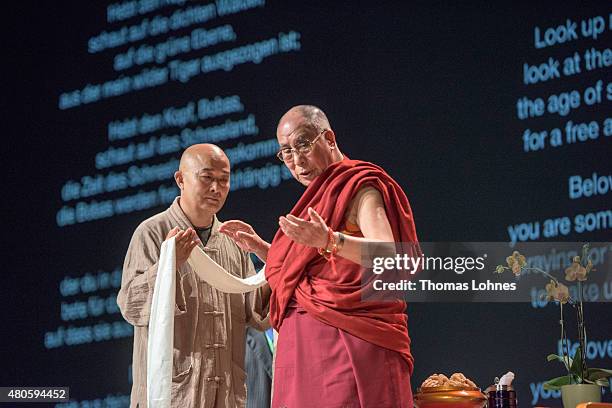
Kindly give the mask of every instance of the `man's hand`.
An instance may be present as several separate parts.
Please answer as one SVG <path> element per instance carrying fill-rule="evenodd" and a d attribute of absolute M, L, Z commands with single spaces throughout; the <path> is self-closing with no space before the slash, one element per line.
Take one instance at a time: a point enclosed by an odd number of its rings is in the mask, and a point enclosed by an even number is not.
<path fill-rule="evenodd" d="M 286 235 L 294 241 L 300 244 L 311 247 L 320 248 L 326 248 L 328 239 L 328 227 L 320 215 L 313 209 L 309 207 L 308 212 L 310 216 L 310 221 L 299 218 L 292 215 L 282 216 L 279 219 L 279 226 Z"/>
<path fill-rule="evenodd" d="M 231 238 L 239 247 L 245 251 L 255 253 L 264 263 L 266 260 L 267 254 L 270 244 L 263 240 L 254 230 L 249 224 L 239 220 L 231 220 L 223 223 L 219 228 L 219 232 L 224 234 Z"/>
<path fill-rule="evenodd" d="M 201 242 L 194 229 L 189 227 L 187 230 L 180 230 L 177 226 L 170 231 L 166 237 L 167 240 L 176 235 L 175 241 L 176 243 L 175 251 L 176 249 L 176 264 L 177 268 L 182 266 L 187 260 L 193 249 Z"/>

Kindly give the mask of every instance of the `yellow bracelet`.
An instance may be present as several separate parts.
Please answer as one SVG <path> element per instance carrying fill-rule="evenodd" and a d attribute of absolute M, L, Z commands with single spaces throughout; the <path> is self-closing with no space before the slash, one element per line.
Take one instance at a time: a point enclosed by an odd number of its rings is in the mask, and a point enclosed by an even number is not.
<path fill-rule="evenodd" d="M 320 248 L 318 249 L 318 253 L 328 260 L 336 254 L 338 250 L 337 244 L 336 244 L 333 230 L 330 229 L 332 228 L 328 228 L 328 239 L 325 248 Z M 331 243 L 331 249 L 330 251 L 329 247 Z"/>

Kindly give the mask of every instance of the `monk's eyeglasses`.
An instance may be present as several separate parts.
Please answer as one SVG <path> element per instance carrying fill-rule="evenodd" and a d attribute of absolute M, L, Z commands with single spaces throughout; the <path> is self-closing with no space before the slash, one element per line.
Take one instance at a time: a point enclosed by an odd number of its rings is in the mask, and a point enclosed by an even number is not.
<path fill-rule="evenodd" d="M 329 129 L 323 129 L 312 141 L 308 141 L 308 140 L 301 142 L 292 148 L 288 147 L 280 149 L 276 156 L 278 157 L 278 159 L 286 163 L 292 162 L 295 153 L 302 155 L 308 155 L 312 150 L 314 145 L 323 133 L 324 133 Z"/>

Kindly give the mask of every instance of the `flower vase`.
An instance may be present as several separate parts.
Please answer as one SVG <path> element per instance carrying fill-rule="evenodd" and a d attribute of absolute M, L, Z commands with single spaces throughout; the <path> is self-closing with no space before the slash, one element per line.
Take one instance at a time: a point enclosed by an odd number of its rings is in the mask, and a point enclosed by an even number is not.
<path fill-rule="evenodd" d="M 561 386 L 561 394 L 564 408 L 576 408 L 577 405 L 584 402 L 601 402 L 601 386 L 594 384 L 570 384 Z"/>

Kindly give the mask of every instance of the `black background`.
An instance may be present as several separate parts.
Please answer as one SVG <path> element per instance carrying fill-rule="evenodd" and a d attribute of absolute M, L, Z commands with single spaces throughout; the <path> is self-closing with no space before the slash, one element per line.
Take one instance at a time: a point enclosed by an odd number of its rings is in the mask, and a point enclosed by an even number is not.
<path fill-rule="evenodd" d="M 247 112 L 255 114 L 260 133 L 247 142 L 274 138 L 277 120 L 290 106 L 305 103 L 318 105 L 327 113 L 342 151 L 351 157 L 375 162 L 385 168 L 404 188 L 414 212 L 421 241 L 508 241 L 507 225 L 611 208 L 609 196 L 569 200 L 567 189 L 568 175 L 610 174 L 610 149 L 607 139 L 526 154 L 522 150 L 522 131 L 562 127 L 566 121 L 603 120 L 610 112 L 609 101 L 595 107 L 582 107 L 563 119 L 553 114 L 521 122 L 516 117 L 515 101 L 522 95 L 533 97 L 584 87 L 611 76 L 608 68 L 525 87 L 522 82 L 522 62 L 535 63 L 611 44 L 609 31 L 597 42 L 584 39 L 537 51 L 533 45 L 533 26 L 547 27 L 612 11 L 606 2 L 472 2 L 468 5 L 455 2 L 267 2 L 265 7 L 213 20 L 210 27 L 230 22 L 238 35 L 236 43 L 203 50 L 208 53 L 268 38 L 280 31 L 300 31 L 301 51 L 269 57 L 260 64 L 243 64 L 228 72 L 219 71 L 195 77 L 185 85 L 177 82 L 63 111 L 58 110 L 59 93 L 115 78 L 111 57 L 128 46 L 88 55 L 87 40 L 101 31 L 121 27 L 120 23 L 106 24 L 104 3 L 69 1 L 4 5 L 9 21 L 4 36 L 4 97 L 6 198 L 4 207 L 5 251 L 9 260 L 5 273 L 9 278 L 0 291 L 4 304 L 0 385 L 69 385 L 74 399 L 93 399 L 116 393 L 129 394 L 128 367 L 131 361 L 131 338 L 94 345 L 67 347 L 49 351 L 44 348 L 43 334 L 60 326 L 58 283 L 66 275 L 77 276 L 100 269 L 110 271 L 122 263 L 131 234 L 138 223 L 164 207 L 58 229 L 54 216 L 62 205 L 60 189 L 67 180 L 95 173 L 94 154 L 107 148 L 106 124 L 112 120 L 139 115 L 200 98 L 239 94 Z M 408 311 L 415 363 L 413 390 L 431 373 L 462 371 L 484 388 L 508 369 L 516 372 L 519 397 L 527 407 L 532 399 L 528 384 L 563 374 L 561 368 L 543 359 L 556 350 L 558 331 L 556 307 L 534 310 L 527 304 L 411 304 Z M 304 188 L 289 180 L 276 188 L 232 191 L 220 219 L 244 218 L 265 238 L 273 238 L 277 216 L 288 212 Z M 586 314 L 591 339 L 610 339 L 610 305 L 589 303 Z M 610 241 L 609 228 L 595 233 L 569 235 L 566 240 Z M 597 361 L 597 366 L 611 365 L 609 359 Z M 220 143 L 226 149 L 237 142 Z M 170 14 L 172 6 L 157 13 Z"/>

